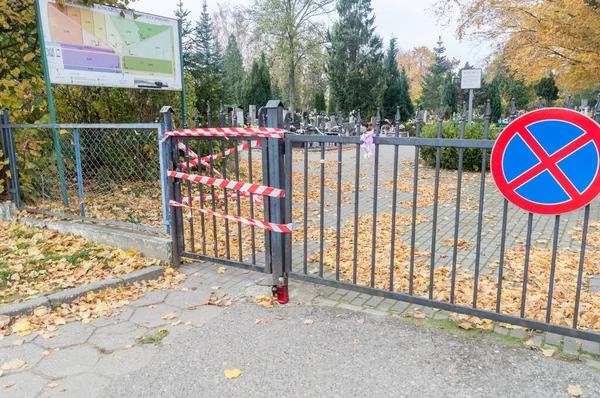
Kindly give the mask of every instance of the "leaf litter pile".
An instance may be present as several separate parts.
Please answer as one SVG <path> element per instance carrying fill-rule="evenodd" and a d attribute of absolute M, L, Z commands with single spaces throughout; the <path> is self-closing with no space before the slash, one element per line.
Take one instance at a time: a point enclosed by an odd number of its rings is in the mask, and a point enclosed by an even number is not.
<path fill-rule="evenodd" d="M 160 264 L 159 260 L 143 257 L 135 250 L 123 251 L 70 234 L 61 234 L 55 231 L 16 223 L 0 222 L 0 300 L 0 304 L 21 301 L 100 280 L 113 278 L 146 267 Z"/>
<path fill-rule="evenodd" d="M 0 305 L 19 302 L 100 280 L 109 279 L 146 267 L 160 264 L 159 260 L 143 257 L 135 250 L 125 251 L 89 241 L 83 238 L 68 234 L 63 235 L 47 229 L 28 226 L 16 223 L 0 222 Z M 119 313 L 119 309 L 142 296 L 144 292 L 156 289 L 171 289 L 176 284 L 184 280 L 186 276 L 168 268 L 166 274 L 157 280 L 110 288 L 96 293 L 91 292 L 71 303 L 52 309 L 45 307 L 37 307 L 31 315 L 18 317 L 12 320 L 6 316 L 0 317 L 0 337 L 14 333 L 24 336 L 36 331 L 48 338 L 58 335 L 57 326 L 63 325 L 70 319 L 86 323 L 100 316 L 113 316 Z"/>

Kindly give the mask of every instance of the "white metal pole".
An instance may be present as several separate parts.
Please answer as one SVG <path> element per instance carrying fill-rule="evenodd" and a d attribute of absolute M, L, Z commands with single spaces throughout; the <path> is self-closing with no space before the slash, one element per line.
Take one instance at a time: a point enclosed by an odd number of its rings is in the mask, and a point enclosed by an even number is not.
<path fill-rule="evenodd" d="M 471 124 L 472 122 L 473 104 L 474 91 L 475 90 L 471 89 L 469 91 L 469 106 L 468 119 L 468 123 Z"/>

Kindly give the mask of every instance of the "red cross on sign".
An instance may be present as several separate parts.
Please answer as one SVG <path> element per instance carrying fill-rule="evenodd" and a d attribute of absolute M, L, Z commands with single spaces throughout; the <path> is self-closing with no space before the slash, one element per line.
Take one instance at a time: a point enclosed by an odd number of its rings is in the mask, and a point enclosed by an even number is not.
<path fill-rule="evenodd" d="M 498 137 L 492 150 L 491 159 L 491 173 L 500 192 L 511 202 L 524 210 L 540 214 L 561 214 L 576 210 L 588 204 L 600 194 L 600 126 L 590 118 L 572 110 L 556 108 L 548 108 L 527 113 L 513 121 Z"/>

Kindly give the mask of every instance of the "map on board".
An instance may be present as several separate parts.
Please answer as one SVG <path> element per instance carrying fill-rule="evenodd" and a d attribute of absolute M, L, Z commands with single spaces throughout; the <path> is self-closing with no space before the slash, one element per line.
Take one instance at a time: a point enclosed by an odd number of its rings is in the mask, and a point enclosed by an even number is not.
<path fill-rule="evenodd" d="M 51 82 L 57 84 L 181 90 L 181 70 L 179 48 L 178 21 L 174 19 L 135 12 L 135 19 L 132 12 L 125 12 L 124 17 L 121 9 L 103 6 L 85 7 L 68 4 L 63 10 L 53 1 L 45 0 L 40 3 L 45 44 Z"/>

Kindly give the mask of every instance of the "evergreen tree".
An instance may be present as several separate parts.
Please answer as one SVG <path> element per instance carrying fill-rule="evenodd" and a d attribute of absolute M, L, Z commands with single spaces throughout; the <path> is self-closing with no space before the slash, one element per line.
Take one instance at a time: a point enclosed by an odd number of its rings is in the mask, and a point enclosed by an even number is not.
<path fill-rule="evenodd" d="M 237 43 L 236 37 L 232 33 L 229 38 L 224 60 L 224 85 L 226 100 L 234 104 L 238 105 L 243 102 L 242 93 L 242 86 L 245 73 L 243 65 L 243 58 Z"/>
<path fill-rule="evenodd" d="M 257 109 L 265 105 L 271 99 L 271 80 L 265 54 L 262 53 L 259 61 L 254 61 L 245 82 L 244 89 L 244 108 L 246 108 L 250 105 L 256 105 Z"/>
<path fill-rule="evenodd" d="M 370 0 L 339 0 L 337 7 L 339 19 L 333 26 L 327 37 L 330 43 L 328 62 L 328 72 L 331 91 L 342 111 L 347 113 L 359 109 L 363 112 L 363 116 L 367 118 L 374 115 L 376 110 L 382 103 L 383 92 L 385 88 L 385 82 L 383 74 L 383 43 L 381 38 L 375 33 L 374 16 Z"/>
<path fill-rule="evenodd" d="M 432 48 L 436 55 L 435 62 L 430 65 L 422 83 L 422 93 L 420 101 L 424 108 L 433 111 L 438 110 L 441 102 L 443 91 L 445 87 L 445 78 L 447 73 L 450 69 L 450 65 L 446 57 L 442 54 L 446 51 L 440 36 L 437 45 L 437 47 Z"/>
<path fill-rule="evenodd" d="M 326 110 L 326 102 L 324 93 L 322 91 L 318 91 L 315 93 L 314 106 L 316 112 L 321 114 L 325 112 Z"/>
<path fill-rule="evenodd" d="M 393 120 L 395 116 L 397 106 L 399 106 L 401 99 L 401 79 L 396 58 L 398 53 L 398 49 L 396 44 L 397 40 L 395 37 L 392 37 L 389 44 L 384 63 L 386 86 L 383 96 L 383 118 L 386 119 Z"/>
<path fill-rule="evenodd" d="M 223 73 L 222 75 L 223 61 L 219 49 L 215 42 L 213 35 L 212 20 L 207 8 L 206 0 L 203 3 L 203 9 L 199 21 L 197 21 L 194 31 L 194 42 L 193 53 L 191 57 L 192 62 L 190 70 L 195 80 L 197 102 L 196 107 L 201 118 L 201 122 L 204 124 L 206 119 L 207 103 L 210 103 L 211 117 L 213 121 L 218 120 L 219 105 L 224 96 L 223 83 Z"/>
<path fill-rule="evenodd" d="M 487 102 L 488 98 L 491 102 L 491 109 L 492 113 L 490 121 L 492 123 L 496 123 L 502 118 L 503 114 L 503 108 L 500 88 L 501 82 L 499 78 L 495 77 L 490 83 L 486 84 L 482 90 L 485 96 Z M 485 110 L 486 103 L 484 101 L 484 105 L 483 109 Z"/>
<path fill-rule="evenodd" d="M 546 106 L 551 106 L 552 102 L 558 98 L 558 93 L 559 91 L 556 85 L 554 75 L 551 71 L 548 76 L 542 79 L 534 86 L 536 94 L 546 100 Z"/>
<path fill-rule="evenodd" d="M 189 70 L 192 65 L 192 58 L 194 44 L 192 38 L 192 34 L 194 33 L 194 29 L 192 27 L 192 23 L 188 19 L 190 12 L 189 10 L 183 8 L 183 4 L 182 0 L 180 0 L 175 11 L 174 10 L 174 15 L 181 20 L 181 24 L 182 28 L 181 35 L 183 55 L 183 65 L 186 70 Z"/>
<path fill-rule="evenodd" d="M 458 82 L 456 77 L 452 71 L 448 71 L 446 75 L 443 94 L 444 96 L 444 103 L 447 107 L 447 116 L 451 116 L 453 112 L 456 112 L 458 108 Z"/>
<path fill-rule="evenodd" d="M 401 119 L 402 121 L 406 121 L 410 119 L 415 111 L 412 101 L 410 97 L 410 86 L 406 70 L 403 66 L 400 75 L 400 99 L 399 103 Z"/>
<path fill-rule="evenodd" d="M 206 0 L 203 0 L 202 11 L 200 16 L 200 20 L 196 22 L 194 43 L 195 45 L 195 53 L 194 60 L 198 68 L 204 70 L 209 70 L 213 71 L 218 70 L 219 63 L 217 45 L 216 47 L 213 35 L 213 27 L 211 17 L 208 12 Z"/>

